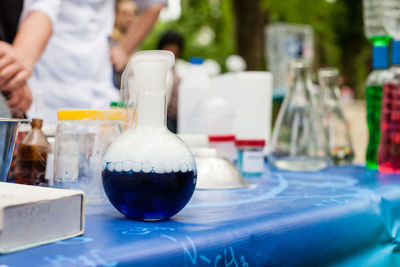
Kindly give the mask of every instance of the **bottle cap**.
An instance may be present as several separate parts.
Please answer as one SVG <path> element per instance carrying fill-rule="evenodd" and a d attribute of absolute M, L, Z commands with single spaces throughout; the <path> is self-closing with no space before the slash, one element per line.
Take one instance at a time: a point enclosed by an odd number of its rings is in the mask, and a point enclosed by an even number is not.
<path fill-rule="evenodd" d="M 231 142 L 235 141 L 235 135 L 210 135 L 209 138 L 209 142 Z"/>
<path fill-rule="evenodd" d="M 121 110 L 117 110 L 113 109 L 115 110 L 58 110 L 57 115 L 58 115 L 58 119 L 59 121 L 70 120 L 118 120 L 125 121 L 126 119 L 126 115 L 125 111 Z"/>
<path fill-rule="evenodd" d="M 114 107 L 114 108 L 116 107 L 125 108 L 125 104 L 124 101 L 113 101 L 111 102 L 110 103 L 110 107 Z"/>
<path fill-rule="evenodd" d="M 204 58 L 198 57 L 191 57 L 189 60 L 189 61 L 191 64 L 200 65 L 202 64 L 204 60 L 202 59 Z"/>
<path fill-rule="evenodd" d="M 389 51 L 389 49 L 387 45 L 380 45 L 378 46 L 374 45 L 372 49 L 372 65 L 373 69 L 384 69 L 388 68 L 389 64 L 388 60 L 389 56 L 388 57 Z"/>
<path fill-rule="evenodd" d="M 235 141 L 235 145 L 238 147 L 264 147 L 265 145 L 265 140 L 261 139 L 251 139 L 245 140 L 247 139 L 240 139 L 242 140 L 237 140 Z"/>
<path fill-rule="evenodd" d="M 392 43 L 392 64 L 395 65 L 400 65 L 400 41 L 398 40 L 393 40 Z"/>

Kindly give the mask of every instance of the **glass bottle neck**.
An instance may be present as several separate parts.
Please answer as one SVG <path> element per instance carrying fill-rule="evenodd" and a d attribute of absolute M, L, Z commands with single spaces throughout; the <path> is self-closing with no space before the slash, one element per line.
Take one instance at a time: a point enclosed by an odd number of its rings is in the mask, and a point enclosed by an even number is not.
<path fill-rule="evenodd" d="M 295 95 L 302 94 L 306 96 L 306 97 L 310 98 L 311 101 L 313 101 L 312 97 L 313 93 L 313 87 L 311 79 L 311 76 L 307 68 L 303 68 L 299 69 L 295 69 L 294 74 L 293 84 L 291 89 L 292 93 L 297 94 Z"/>
<path fill-rule="evenodd" d="M 138 98 L 137 115 L 137 119 L 136 128 L 165 128 L 166 112 L 166 96 L 165 92 L 159 93 L 145 91 L 139 93 Z"/>
<path fill-rule="evenodd" d="M 40 119 L 32 119 L 31 125 L 32 129 L 39 129 L 39 131 L 42 127 L 42 123 L 44 122 Z"/>
<path fill-rule="evenodd" d="M 322 84 L 320 85 L 321 95 L 320 99 L 327 98 L 337 100 L 339 99 L 340 93 L 339 87 L 335 84 L 331 85 L 326 84 Z"/>
<path fill-rule="evenodd" d="M 305 69 L 301 68 L 303 69 L 296 69 L 294 75 L 294 81 L 295 83 L 299 83 L 300 82 L 306 84 L 304 85 L 309 85 L 311 82 L 311 78 L 309 73 L 307 69 L 303 68 Z"/>

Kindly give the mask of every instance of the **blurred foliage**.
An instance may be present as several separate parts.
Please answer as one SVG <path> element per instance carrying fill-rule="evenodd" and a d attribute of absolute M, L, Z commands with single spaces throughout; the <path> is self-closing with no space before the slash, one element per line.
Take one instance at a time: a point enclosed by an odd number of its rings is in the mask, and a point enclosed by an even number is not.
<path fill-rule="evenodd" d="M 315 55 L 315 70 L 320 67 L 330 66 L 339 68 L 343 76 L 344 83 L 355 88 L 357 97 L 364 97 L 363 85 L 367 74 L 370 70 L 370 46 L 363 33 L 361 5 L 363 0 L 261 0 L 262 7 L 267 13 L 269 23 L 276 22 L 284 22 L 313 25 L 314 31 Z M 227 56 L 236 53 L 235 36 L 235 19 L 232 7 L 235 0 L 208 0 L 204 1 L 192 0 L 181 0 L 182 14 L 178 21 L 158 22 L 155 29 L 142 45 L 142 49 L 154 49 L 160 36 L 169 29 L 173 29 L 181 33 L 185 38 L 185 48 L 182 54 L 182 58 L 187 59 L 192 56 L 200 56 L 217 60 L 223 67 Z M 214 37 L 209 44 L 198 43 L 199 37 L 205 26 L 214 31 Z"/>
<path fill-rule="evenodd" d="M 181 0 L 182 12 L 181 16 L 177 21 L 162 22 L 158 22 L 150 36 L 143 42 L 142 49 L 156 49 L 158 40 L 164 32 L 170 29 L 174 30 L 182 34 L 185 39 L 184 50 L 181 57 L 187 60 L 193 56 L 200 56 L 204 58 L 210 58 L 216 60 L 222 67 L 227 57 L 235 52 L 235 43 L 233 39 L 234 31 L 234 21 L 232 9 L 232 4 L 231 0 L 212 0 L 208 1 L 188 0 Z M 211 41 L 207 44 L 202 44 L 199 40 L 202 32 L 206 32 L 206 36 L 209 28 L 212 31 Z"/>

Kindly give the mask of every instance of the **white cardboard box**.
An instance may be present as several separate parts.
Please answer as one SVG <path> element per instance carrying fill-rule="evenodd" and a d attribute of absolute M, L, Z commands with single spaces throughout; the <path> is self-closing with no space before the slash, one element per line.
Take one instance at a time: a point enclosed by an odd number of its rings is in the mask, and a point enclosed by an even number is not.
<path fill-rule="evenodd" d="M 57 189 L 0 182 L 0 254 L 7 253 L 28 248 L 69 238 L 83 234 L 84 230 L 84 195 L 81 191 Z"/>

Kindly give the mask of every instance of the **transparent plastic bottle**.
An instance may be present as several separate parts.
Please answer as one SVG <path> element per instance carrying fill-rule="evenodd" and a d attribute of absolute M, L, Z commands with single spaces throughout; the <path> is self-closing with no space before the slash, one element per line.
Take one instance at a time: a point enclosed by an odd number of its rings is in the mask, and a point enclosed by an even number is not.
<path fill-rule="evenodd" d="M 324 127 L 329 147 L 329 154 L 332 160 L 335 165 L 350 164 L 354 158 L 354 152 L 350 136 L 349 127 L 341 108 L 339 100 L 340 92 L 338 85 L 338 70 L 334 68 L 323 68 L 319 70 L 320 97 L 319 102 L 319 112 L 323 126 Z"/>
<path fill-rule="evenodd" d="M 201 105 L 201 101 L 203 100 L 212 94 L 212 88 L 211 81 L 206 71 L 203 66 L 203 59 L 198 57 L 194 57 L 190 59 L 190 68 L 182 80 L 179 86 L 178 103 L 178 134 L 201 134 L 203 129 L 197 124 L 199 120 L 194 121 L 194 118 L 200 119 L 202 115 L 199 109 Z"/>
<path fill-rule="evenodd" d="M 380 36 L 384 36 L 387 34 L 384 27 L 383 20 L 384 8 L 383 4 L 384 0 L 363 0 L 363 10 L 364 26 L 364 30 L 367 37 L 370 40 Z"/>
<path fill-rule="evenodd" d="M 291 63 L 292 73 L 292 82 L 288 92 L 280 109 L 273 133 L 269 161 L 272 166 L 280 169 L 294 171 L 316 171 L 324 168 L 328 166 L 330 162 L 325 135 L 316 107 L 316 99 L 314 99 L 311 92 L 312 84 L 310 76 L 310 66 L 308 62 L 304 60 L 296 60 Z"/>
<path fill-rule="evenodd" d="M 197 177 L 197 171 L 194 158 L 189 149 L 177 136 L 168 131 L 166 127 L 166 80 L 167 72 L 174 62 L 174 57 L 172 53 L 167 51 L 142 51 L 135 54 L 130 61 L 132 73 L 127 75 L 133 75 L 134 83 L 138 87 L 137 116 L 135 126 L 115 139 L 109 147 L 104 157 L 104 166 L 102 174 L 103 185 L 107 196 L 115 208 L 127 217 L 140 220 L 158 220 L 167 219 L 180 211 L 189 201 L 194 191 Z"/>
<path fill-rule="evenodd" d="M 400 8 L 399 1 L 397 0 L 374 0 L 380 2 L 382 7 L 382 11 L 383 23 L 386 34 L 387 34 L 396 40 L 400 40 Z"/>
<path fill-rule="evenodd" d="M 375 39 L 375 45 L 373 46 L 372 57 L 372 63 L 373 71 L 368 76 L 366 82 L 366 97 L 367 119 L 369 137 L 366 155 L 366 166 L 368 169 L 377 170 L 378 166 L 377 160 L 379 140 L 380 140 L 380 124 L 381 104 L 384 82 L 389 79 L 390 72 L 387 70 L 389 66 L 388 58 L 389 50 L 388 43 L 390 39 L 389 37 L 379 39 Z"/>

